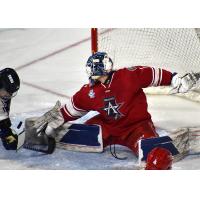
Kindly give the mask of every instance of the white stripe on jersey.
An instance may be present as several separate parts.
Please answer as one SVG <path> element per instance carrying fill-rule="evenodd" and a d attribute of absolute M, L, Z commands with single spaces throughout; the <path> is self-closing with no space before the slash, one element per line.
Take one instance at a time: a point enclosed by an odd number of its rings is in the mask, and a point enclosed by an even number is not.
<path fill-rule="evenodd" d="M 162 79 L 163 71 L 164 70 L 160 69 L 160 78 L 159 76 L 160 79 L 158 85 L 159 87 L 161 85 Z"/>
<path fill-rule="evenodd" d="M 163 72 L 162 69 L 158 68 L 153 68 L 152 66 L 151 70 L 152 68 L 152 81 L 150 85 L 148 86 L 159 86 L 161 84 L 162 80 L 162 76 Z"/>
<path fill-rule="evenodd" d="M 77 111 L 84 112 L 88 112 L 86 110 L 80 109 L 75 106 L 73 99 L 73 96 L 71 99 L 72 104 L 75 110 L 76 109 Z"/>
<path fill-rule="evenodd" d="M 153 86 L 154 81 L 155 77 L 155 69 L 151 67 L 152 71 L 152 81 L 149 86 Z"/>
<path fill-rule="evenodd" d="M 154 68 L 155 72 L 155 76 L 153 86 L 158 86 L 159 76 L 160 78 L 159 74 L 160 70 L 159 68 Z"/>
<path fill-rule="evenodd" d="M 84 111 L 80 109 L 79 109 L 73 105 L 72 100 L 73 102 L 72 98 L 69 100 L 68 101 L 65 106 L 66 106 L 66 110 L 65 110 L 68 115 L 77 118 L 75 117 L 80 117 L 86 114 L 87 112 L 88 111 Z"/>
<path fill-rule="evenodd" d="M 67 115 L 73 118 L 73 117 L 68 111 L 66 107 L 66 106 L 67 105 L 63 106 L 63 109 L 66 114 Z"/>

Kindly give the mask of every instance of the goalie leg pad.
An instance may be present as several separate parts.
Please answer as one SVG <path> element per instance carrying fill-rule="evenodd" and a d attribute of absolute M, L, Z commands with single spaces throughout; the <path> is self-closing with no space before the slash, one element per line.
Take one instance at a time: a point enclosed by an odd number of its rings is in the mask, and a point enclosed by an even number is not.
<path fill-rule="evenodd" d="M 103 145 L 102 138 L 101 127 L 96 125 L 75 124 L 74 124 L 73 124 L 67 128 L 64 132 L 64 134 L 62 133 L 63 136 L 58 140 L 57 139 L 58 145 L 58 147 L 64 148 L 64 149 L 76 151 L 91 152 L 102 152 L 103 150 Z M 56 134 L 59 135 L 59 133 Z"/>
<path fill-rule="evenodd" d="M 80 145 L 93 146 L 100 146 L 99 140 L 98 139 L 99 131 L 99 127 L 97 126 L 93 126 L 77 124 L 73 124 L 68 131 L 60 141 L 60 142 L 65 143 Z"/>
<path fill-rule="evenodd" d="M 179 154 L 179 152 L 177 148 L 176 148 L 172 142 L 172 139 L 168 136 L 162 136 L 164 137 L 160 137 L 152 138 L 142 139 L 139 143 L 139 159 L 143 160 L 142 161 L 147 159 L 147 156 L 150 151 L 156 147 L 160 147 L 164 148 L 168 150 L 173 154 L 171 155 L 175 155 Z"/>
<path fill-rule="evenodd" d="M 177 148 L 176 148 L 172 142 L 172 139 L 168 136 L 162 136 L 164 137 L 160 137 L 144 139 L 140 140 L 139 145 L 139 160 L 141 160 L 143 161 L 147 159 L 147 156 L 150 151 L 156 147 L 159 147 L 164 148 L 168 150 L 173 154 L 171 155 L 175 155 L 179 154 L 179 152 Z"/>

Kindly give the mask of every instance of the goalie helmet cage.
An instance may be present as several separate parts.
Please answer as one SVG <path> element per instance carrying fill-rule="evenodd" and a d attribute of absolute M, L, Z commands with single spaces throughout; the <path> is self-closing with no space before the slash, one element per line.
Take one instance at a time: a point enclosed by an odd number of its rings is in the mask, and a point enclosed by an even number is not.
<path fill-rule="evenodd" d="M 200 30 L 193 28 L 109 28 L 111 29 L 91 28 L 91 47 L 92 53 L 99 51 L 107 52 L 112 59 L 114 63 L 114 68 L 119 69 L 124 67 L 139 66 L 148 66 L 159 67 L 172 71 L 170 72 L 184 73 L 193 71 L 194 72 L 200 72 L 200 45 L 199 36 Z M 195 88 L 194 90 L 189 92 L 185 94 L 176 94 L 178 95 L 194 101 L 200 102 L 200 88 Z M 148 94 L 169 94 L 171 87 L 152 87 L 144 90 Z"/>

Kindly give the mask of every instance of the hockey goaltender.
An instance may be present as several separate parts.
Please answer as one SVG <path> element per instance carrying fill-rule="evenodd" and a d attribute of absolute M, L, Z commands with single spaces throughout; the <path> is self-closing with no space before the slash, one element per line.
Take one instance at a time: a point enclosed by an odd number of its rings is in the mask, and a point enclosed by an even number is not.
<path fill-rule="evenodd" d="M 116 71 L 113 68 L 113 60 L 104 52 L 97 52 L 88 58 L 86 66 L 86 70 L 89 79 L 89 83 L 85 85 L 77 92 L 76 92 L 66 104 L 61 106 L 59 103 L 52 109 L 39 118 L 27 119 L 26 124 L 26 135 L 24 144 L 27 148 L 29 143 L 34 143 L 35 137 L 43 135 L 46 138 L 55 139 L 58 145 L 69 146 L 73 149 L 81 147 L 87 151 L 89 151 L 87 147 L 92 147 L 95 152 L 103 151 L 103 148 L 109 146 L 117 144 L 128 147 L 137 157 L 141 148 L 145 154 L 144 159 L 146 162 L 145 169 L 150 170 L 164 170 L 171 169 L 173 160 L 173 155 L 179 152 L 174 147 L 168 138 L 160 138 L 156 132 L 151 116 L 148 111 L 148 107 L 145 93 L 143 92 L 143 88 L 161 86 L 172 86 L 174 92 L 179 93 L 187 93 L 197 82 L 198 78 L 198 74 L 192 73 L 188 73 L 183 76 L 171 72 L 164 69 L 147 66 L 134 66 L 130 68 L 123 68 Z M 67 123 L 82 117 L 90 111 L 97 111 L 98 114 L 87 121 L 83 124 L 75 124 Z M 117 157 L 116 153 L 111 151 L 113 156 Z M 162 145 L 163 140 L 168 145 Z M 54 148 L 50 149 L 49 153 L 53 152 Z M 50 141 L 46 139 L 43 141 Z"/>

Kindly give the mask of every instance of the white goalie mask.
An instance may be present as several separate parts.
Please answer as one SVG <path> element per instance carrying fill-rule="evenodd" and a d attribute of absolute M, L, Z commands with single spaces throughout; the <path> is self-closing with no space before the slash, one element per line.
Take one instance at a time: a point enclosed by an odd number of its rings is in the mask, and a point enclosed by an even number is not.
<path fill-rule="evenodd" d="M 98 52 L 89 57 L 89 58 L 86 65 L 86 71 L 89 78 L 90 79 L 96 79 L 100 76 L 108 75 L 113 69 L 113 64 L 112 59 L 106 54 L 108 53 L 102 52 Z"/>

